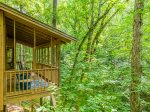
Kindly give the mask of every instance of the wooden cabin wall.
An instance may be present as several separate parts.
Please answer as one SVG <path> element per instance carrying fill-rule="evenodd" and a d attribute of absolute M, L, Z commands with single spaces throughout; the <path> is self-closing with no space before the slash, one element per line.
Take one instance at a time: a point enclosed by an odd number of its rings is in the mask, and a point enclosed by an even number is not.
<path fill-rule="evenodd" d="M 0 110 L 3 110 L 4 100 L 3 102 L 4 98 L 5 94 L 4 95 L 5 91 L 2 90 L 4 90 L 4 86 L 5 86 L 3 81 L 4 79 L 3 75 L 4 77 L 5 66 L 5 25 L 4 16 L 4 12 L 0 10 Z"/>

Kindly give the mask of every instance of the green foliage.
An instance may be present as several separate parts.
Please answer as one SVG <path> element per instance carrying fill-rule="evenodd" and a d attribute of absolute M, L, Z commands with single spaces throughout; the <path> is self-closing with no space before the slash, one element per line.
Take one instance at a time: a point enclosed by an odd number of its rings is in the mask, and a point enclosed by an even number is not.
<path fill-rule="evenodd" d="M 133 1 L 121 0 L 101 0 L 101 3 L 107 2 L 101 6 L 101 15 L 108 7 L 108 6 L 116 2 L 116 3 L 108 14 L 105 21 L 114 13 L 116 9 L 121 9 L 111 20 L 107 25 L 99 37 L 96 47 L 96 51 L 91 55 L 91 61 L 89 62 L 86 60 L 87 56 L 86 47 L 87 49 L 87 41 L 83 44 L 82 49 L 79 54 L 76 67 L 72 68 L 74 61 L 75 54 L 77 53 L 77 49 L 83 37 L 89 29 L 92 14 L 91 7 L 92 0 L 61 0 L 58 2 L 57 19 L 57 28 L 66 32 L 78 38 L 78 41 L 68 45 L 62 46 L 61 53 L 61 80 L 60 99 L 57 108 L 55 109 L 51 107 L 48 101 L 44 106 L 38 109 L 39 111 L 44 109 L 48 109 L 52 111 L 61 112 L 71 112 L 75 111 L 82 112 L 130 112 L 129 92 L 130 78 L 131 70 L 130 65 L 132 33 L 133 13 Z M 150 46 L 149 47 L 150 39 L 149 40 L 150 32 L 150 22 L 149 18 L 150 14 L 150 0 L 145 5 L 144 15 L 143 40 L 143 49 L 142 54 L 143 60 L 143 74 L 140 87 L 138 88 L 141 92 L 141 105 L 143 111 L 150 111 L 150 82 L 150 52 L 149 54 Z M 3 0 L 3 2 L 19 10 L 22 8 L 28 15 L 32 16 L 37 19 L 51 25 L 52 17 L 52 3 L 48 0 L 19 0 Z M 99 6 L 99 0 L 94 0 L 94 21 L 98 18 Z M 93 38 L 100 29 L 96 27 L 93 33 Z M 71 73 L 73 68 L 75 72 L 74 72 L 73 76 Z M 97 25 L 100 26 L 101 22 Z"/>

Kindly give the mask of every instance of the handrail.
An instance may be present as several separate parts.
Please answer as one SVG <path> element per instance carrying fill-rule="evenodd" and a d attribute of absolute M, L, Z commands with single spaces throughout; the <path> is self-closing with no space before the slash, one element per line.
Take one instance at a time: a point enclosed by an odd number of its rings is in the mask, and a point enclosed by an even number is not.
<path fill-rule="evenodd" d="M 12 70 L 14 71 L 10 70 L 6 70 L 5 73 L 8 72 L 15 72 L 26 71 L 24 72 L 31 71 L 37 71 L 50 70 L 54 70 L 58 69 L 58 67 L 56 68 L 51 68 L 39 69 L 27 70 Z"/>
<path fill-rule="evenodd" d="M 45 66 L 51 68 L 58 68 L 58 66 L 55 66 L 47 64 L 41 63 L 37 63 L 37 65 L 40 65 Z"/>

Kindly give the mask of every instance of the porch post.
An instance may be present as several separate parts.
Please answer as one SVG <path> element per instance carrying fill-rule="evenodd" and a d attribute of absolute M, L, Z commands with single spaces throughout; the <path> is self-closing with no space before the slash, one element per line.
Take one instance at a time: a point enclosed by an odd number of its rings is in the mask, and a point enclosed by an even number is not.
<path fill-rule="evenodd" d="M 16 21 L 14 19 L 14 69 L 16 69 Z"/>
<path fill-rule="evenodd" d="M 33 69 L 36 69 L 36 30 L 34 28 L 34 43 L 33 56 Z"/>
<path fill-rule="evenodd" d="M 41 97 L 40 100 L 40 106 L 43 106 L 43 97 Z"/>
<path fill-rule="evenodd" d="M 56 54 L 57 60 L 56 58 L 57 62 L 56 60 L 58 71 L 58 77 L 57 82 L 58 80 L 58 86 L 60 86 L 60 44 L 59 42 L 56 46 L 56 52 L 57 50 Z"/>
<path fill-rule="evenodd" d="M 5 93 L 4 90 L 4 86 L 3 88 L 4 84 L 3 86 L 4 80 L 3 82 L 4 77 L 5 65 L 5 24 L 3 23 L 5 23 L 4 19 L 4 15 L 3 11 L 0 10 L 0 111 L 3 110 L 4 100 Z"/>
<path fill-rule="evenodd" d="M 53 42 L 53 38 L 51 36 L 51 67 L 54 66 L 54 51 Z"/>

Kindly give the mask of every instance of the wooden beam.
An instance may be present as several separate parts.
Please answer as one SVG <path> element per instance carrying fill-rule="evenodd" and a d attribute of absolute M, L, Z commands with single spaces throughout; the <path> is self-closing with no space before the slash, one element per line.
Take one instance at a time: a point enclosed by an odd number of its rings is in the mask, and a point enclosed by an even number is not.
<path fill-rule="evenodd" d="M 62 44 L 62 42 L 58 39 L 53 39 L 51 40 L 50 39 L 50 42 L 46 42 L 46 43 L 38 45 L 37 47 L 39 48 L 42 47 L 49 47 L 53 46 L 57 44 Z M 51 44 L 51 41 L 53 41 L 52 42 Z M 52 36 L 51 38 L 53 38 Z"/>
<path fill-rule="evenodd" d="M 3 82 L 4 77 L 5 65 L 5 34 L 4 19 L 4 15 L 3 11 L 0 10 L 0 110 L 3 110 L 3 106 L 4 104 L 3 99 L 4 101 L 4 94 L 6 93 L 3 93 L 4 87 L 3 88 L 4 84 L 3 86 L 4 80 Z"/>
<path fill-rule="evenodd" d="M 24 94 L 15 95 L 11 97 L 12 96 L 8 96 L 6 101 L 5 104 L 18 103 L 18 102 L 27 101 L 35 99 L 42 97 L 50 96 L 50 91 L 46 91 L 44 89 L 41 93 L 41 91 L 31 92 Z"/>

